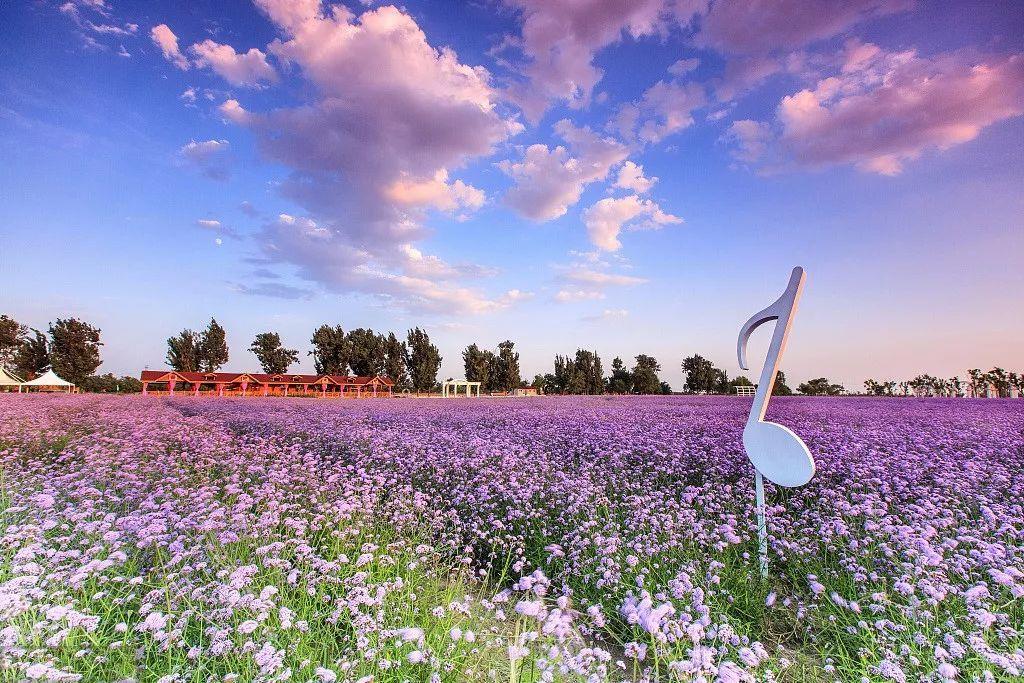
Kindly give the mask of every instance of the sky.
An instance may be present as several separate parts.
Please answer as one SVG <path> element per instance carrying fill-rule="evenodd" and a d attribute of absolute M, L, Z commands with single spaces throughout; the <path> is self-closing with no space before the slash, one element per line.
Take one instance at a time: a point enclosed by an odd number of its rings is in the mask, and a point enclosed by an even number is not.
<path fill-rule="evenodd" d="M 248 347 L 255 334 L 271 329 L 302 354 L 297 370 L 313 371 L 308 339 L 321 323 L 399 332 L 421 325 L 441 349 L 443 377 L 462 377 L 461 350 L 514 340 L 525 378 L 551 370 L 553 355 L 595 349 L 606 364 L 645 352 L 661 361 L 663 378 L 679 388 L 681 358 L 698 352 L 736 375 L 735 338 L 743 321 L 781 294 L 793 265 L 803 265 L 809 277 L 782 365 L 791 383 L 825 375 L 856 390 L 865 378 L 902 379 L 921 373 L 962 377 L 970 367 L 1024 369 L 1024 10 L 1018 1 L 957 3 L 904 0 L 633 0 L 505 0 L 384 2 L 36 0 L 0 4 L 0 311 L 38 329 L 59 317 L 77 316 L 102 328 L 104 371 L 125 374 L 165 367 L 166 339 L 184 328 L 200 329 L 214 316 L 228 331 L 231 370 L 257 369 Z M 754 334 L 750 358 L 762 357 L 771 333 L 769 325 Z"/>

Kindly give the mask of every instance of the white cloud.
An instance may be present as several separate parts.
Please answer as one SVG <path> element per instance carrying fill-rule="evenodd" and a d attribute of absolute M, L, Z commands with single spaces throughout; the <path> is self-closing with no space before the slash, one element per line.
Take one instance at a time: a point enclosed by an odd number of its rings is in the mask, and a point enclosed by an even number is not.
<path fill-rule="evenodd" d="M 601 250 L 615 251 L 622 247 L 618 237 L 625 226 L 632 230 L 659 229 L 667 225 L 681 223 L 682 219 L 664 212 L 653 200 L 639 198 L 636 194 L 620 198 L 605 198 L 598 201 L 584 212 L 583 219 L 592 243 Z"/>
<path fill-rule="evenodd" d="M 704 106 L 707 101 L 704 87 L 696 83 L 680 83 L 660 81 L 645 91 L 639 100 L 622 105 L 610 125 L 611 129 L 618 131 L 623 138 L 631 142 L 654 143 L 693 124 L 693 111 Z"/>

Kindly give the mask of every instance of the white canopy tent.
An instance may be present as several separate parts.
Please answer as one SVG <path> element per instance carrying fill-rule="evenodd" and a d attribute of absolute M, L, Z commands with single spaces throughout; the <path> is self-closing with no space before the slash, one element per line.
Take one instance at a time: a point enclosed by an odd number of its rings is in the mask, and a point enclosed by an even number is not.
<path fill-rule="evenodd" d="M 22 384 L 25 389 L 30 390 L 33 388 L 40 390 L 52 390 L 56 391 L 65 390 L 71 394 L 77 387 L 73 384 L 65 380 L 54 373 L 52 369 L 47 371 L 41 376 Z"/>
<path fill-rule="evenodd" d="M 0 366 L 0 391 L 14 391 L 16 387 L 19 394 L 24 381 L 15 375 L 2 366 Z"/>

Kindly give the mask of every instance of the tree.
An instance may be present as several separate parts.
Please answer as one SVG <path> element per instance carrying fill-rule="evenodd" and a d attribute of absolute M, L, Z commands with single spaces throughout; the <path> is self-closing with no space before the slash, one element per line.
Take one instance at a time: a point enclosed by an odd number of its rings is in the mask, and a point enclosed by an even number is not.
<path fill-rule="evenodd" d="M 226 333 L 223 327 L 218 324 L 215 319 L 211 318 L 210 323 L 199 337 L 197 347 L 197 361 L 198 370 L 204 372 L 215 372 L 228 362 L 229 352 L 226 340 Z"/>
<path fill-rule="evenodd" d="M 14 368 L 20 347 L 27 337 L 28 328 L 6 315 L 0 315 L 0 367 Z"/>
<path fill-rule="evenodd" d="M 347 336 L 349 353 L 349 364 L 354 375 L 361 376 L 374 376 L 381 375 L 384 371 L 384 366 L 386 358 L 383 336 L 374 333 L 372 329 L 358 328 L 349 332 Z"/>
<path fill-rule="evenodd" d="M 498 345 L 498 351 L 496 361 L 496 375 L 492 382 L 496 391 L 508 392 L 520 386 L 521 380 L 519 361 L 519 354 L 514 351 L 514 342 L 507 340 Z"/>
<path fill-rule="evenodd" d="M 176 336 L 167 339 L 168 350 L 166 357 L 167 364 L 176 371 L 194 372 L 199 370 L 199 337 L 193 330 L 185 329 Z"/>
<path fill-rule="evenodd" d="M 596 351 L 591 352 L 592 358 L 592 362 L 590 369 L 588 387 L 587 393 L 593 395 L 599 395 L 604 393 L 605 389 L 605 380 L 604 380 L 602 363 L 600 358 Z"/>
<path fill-rule="evenodd" d="M 672 395 L 672 386 L 667 382 L 661 382 L 661 393 L 667 396 Z"/>
<path fill-rule="evenodd" d="M 627 394 L 633 391 L 633 377 L 626 368 L 626 364 L 622 362 L 622 359 L 616 356 L 612 363 L 612 376 L 608 378 L 608 394 Z"/>
<path fill-rule="evenodd" d="M 293 349 L 287 349 L 283 347 L 279 334 L 275 332 L 266 332 L 257 334 L 249 350 L 256 356 L 261 365 L 264 372 L 270 374 L 282 374 L 287 372 L 289 366 L 298 361 L 298 351 Z"/>
<path fill-rule="evenodd" d="M 1000 367 L 994 367 L 983 375 L 996 391 L 996 396 L 1000 398 L 1004 398 L 1009 396 L 1009 389 L 1011 385 L 1007 371 Z"/>
<path fill-rule="evenodd" d="M 546 383 L 546 376 L 543 374 L 536 374 L 530 386 L 537 390 L 538 393 L 545 393 L 544 390 Z"/>
<path fill-rule="evenodd" d="M 142 386 L 141 382 L 136 378 L 129 376 L 117 377 L 111 373 L 107 373 L 103 375 L 94 375 L 86 378 L 79 387 L 81 390 L 94 393 L 137 393 L 141 392 Z"/>
<path fill-rule="evenodd" d="M 687 393 L 714 393 L 718 382 L 720 378 L 712 362 L 696 354 L 684 359 L 681 365 L 685 378 L 684 386 Z"/>
<path fill-rule="evenodd" d="M 50 363 L 53 370 L 57 375 L 77 385 L 83 381 L 102 364 L 99 347 L 102 346 L 99 329 L 83 321 L 73 318 L 59 319 L 49 327 L 50 341 Z"/>
<path fill-rule="evenodd" d="M 788 385 L 786 382 L 786 377 L 784 371 L 777 371 L 776 378 L 773 388 L 773 395 L 778 396 L 792 396 L 794 392 Z"/>
<path fill-rule="evenodd" d="M 1010 373 L 1009 378 L 1010 383 L 1017 391 L 1019 397 L 1024 397 L 1024 372 L 1020 373 Z M 960 382 L 959 378 L 955 377 L 951 381 L 957 383 L 957 394 L 959 394 L 959 386 Z"/>
<path fill-rule="evenodd" d="M 414 390 L 418 392 L 426 392 L 434 390 L 437 380 L 437 375 L 442 359 L 438 348 L 431 343 L 428 334 L 418 327 L 408 331 L 406 364 Z"/>
<path fill-rule="evenodd" d="M 384 341 L 385 362 L 384 367 L 384 375 L 393 381 L 395 389 L 402 390 L 407 389 L 409 384 L 406 363 L 407 348 L 405 343 L 400 341 L 392 331 Z"/>
<path fill-rule="evenodd" d="M 484 390 L 490 390 L 490 372 L 491 358 L 494 355 L 485 350 L 481 350 L 477 344 L 473 343 L 466 347 L 462 354 L 466 381 L 479 382 Z"/>
<path fill-rule="evenodd" d="M 976 368 L 967 370 L 970 378 L 970 382 L 969 385 L 971 389 L 971 393 L 973 397 L 979 397 L 979 394 L 983 394 L 982 390 L 983 374 L 979 369 Z"/>
<path fill-rule="evenodd" d="M 662 391 L 657 373 L 661 370 L 660 365 L 656 359 L 650 356 L 640 354 L 635 357 L 635 364 L 632 371 L 633 385 L 633 393 L 640 394 L 658 394 Z"/>
<path fill-rule="evenodd" d="M 350 343 L 341 325 L 333 327 L 324 324 L 316 329 L 310 341 L 313 348 L 307 355 L 312 355 L 314 360 L 314 372 L 319 375 L 347 375 L 351 350 Z"/>
<path fill-rule="evenodd" d="M 798 391 L 802 394 L 812 396 L 834 396 L 842 394 L 845 390 L 841 385 L 830 383 L 827 378 L 822 377 L 810 380 L 808 382 L 802 383 L 798 386 Z"/>
<path fill-rule="evenodd" d="M 728 389 L 726 393 L 735 395 L 736 387 L 741 386 L 755 386 L 751 380 L 745 376 L 740 375 L 727 382 L 727 387 Z"/>
<path fill-rule="evenodd" d="M 32 329 L 32 334 L 25 337 L 20 345 L 14 361 L 17 374 L 24 380 L 30 380 L 42 374 L 50 368 L 49 345 L 48 339 L 44 333 L 36 329 Z"/>

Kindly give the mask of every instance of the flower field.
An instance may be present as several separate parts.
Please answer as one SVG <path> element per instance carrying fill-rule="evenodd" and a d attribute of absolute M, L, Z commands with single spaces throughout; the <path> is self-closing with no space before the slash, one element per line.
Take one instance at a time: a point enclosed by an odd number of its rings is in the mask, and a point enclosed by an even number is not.
<path fill-rule="evenodd" d="M 752 471 L 739 442 L 750 401 L 729 397 L 557 397 L 532 400 L 413 400 L 341 401 L 72 396 L 0 396 L 0 681 L 373 681 L 1024 681 L 1024 401 L 933 399 L 774 399 L 768 417 L 789 426 L 806 441 L 818 464 L 817 478 L 800 490 L 768 487 L 771 579 L 762 581 L 757 570 Z"/>

